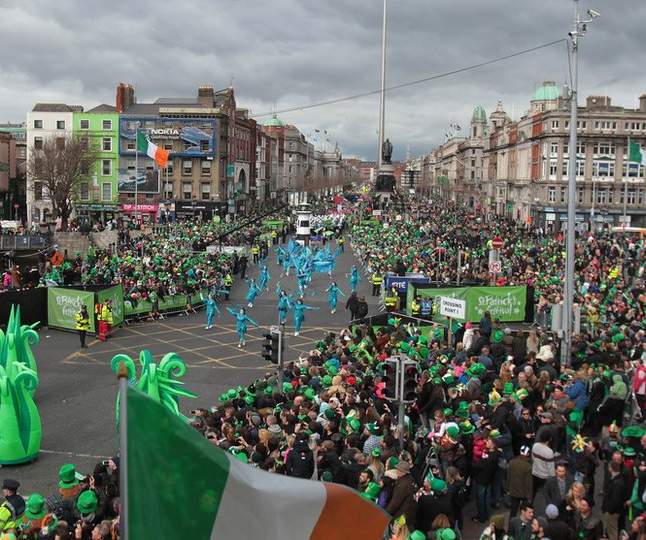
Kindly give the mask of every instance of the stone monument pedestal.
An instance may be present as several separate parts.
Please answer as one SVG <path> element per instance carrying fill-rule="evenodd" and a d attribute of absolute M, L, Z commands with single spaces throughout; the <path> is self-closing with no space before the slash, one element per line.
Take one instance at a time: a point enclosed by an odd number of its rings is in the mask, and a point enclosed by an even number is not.
<path fill-rule="evenodd" d="M 396 180 L 394 176 L 394 166 L 390 163 L 384 163 L 379 167 L 376 182 L 376 192 L 382 194 L 392 194 L 396 186 Z"/>

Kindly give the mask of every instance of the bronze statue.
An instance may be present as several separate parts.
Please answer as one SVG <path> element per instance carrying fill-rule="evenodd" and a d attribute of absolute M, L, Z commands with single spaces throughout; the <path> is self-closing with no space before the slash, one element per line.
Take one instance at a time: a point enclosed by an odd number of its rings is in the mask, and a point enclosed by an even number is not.
<path fill-rule="evenodd" d="M 391 159 L 393 150 L 393 146 L 388 138 L 382 143 L 382 162 L 385 164 L 391 164 Z"/>

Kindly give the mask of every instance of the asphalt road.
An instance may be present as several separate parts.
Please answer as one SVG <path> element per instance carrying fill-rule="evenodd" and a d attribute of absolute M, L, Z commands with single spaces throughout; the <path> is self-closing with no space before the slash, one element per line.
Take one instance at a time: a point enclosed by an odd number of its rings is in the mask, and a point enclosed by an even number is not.
<path fill-rule="evenodd" d="M 205 330 L 205 316 L 203 311 L 187 316 L 173 316 L 157 322 L 141 322 L 115 329 L 114 336 L 104 344 L 88 336 L 88 349 L 80 350 L 77 334 L 44 328 L 39 330 L 40 343 L 33 348 L 38 364 L 40 384 L 36 396 L 42 422 L 42 452 L 33 464 L 3 468 L 0 477 L 14 477 L 21 481 L 23 493 L 40 492 L 48 495 L 57 489 L 59 467 L 65 463 L 75 463 L 80 472 L 90 473 L 97 461 L 113 456 L 118 446 L 115 425 L 116 378 L 110 367 L 111 358 L 118 353 L 128 354 L 136 363 L 140 351 L 147 348 L 158 362 L 167 352 L 176 352 L 185 362 L 188 368 L 183 380 L 188 388 L 199 396 L 195 399 L 183 399 L 179 405 L 185 414 L 195 407 L 209 407 L 215 405 L 220 394 L 232 386 L 244 385 L 275 367 L 266 363 L 261 354 L 262 335 L 269 326 L 277 323 L 275 287 L 278 280 L 291 293 L 297 288 L 294 275 L 280 277 L 281 271 L 272 252 L 268 261 L 271 278 L 268 291 L 259 295 L 253 308 L 247 310 L 248 315 L 261 325 L 260 329 L 250 327 L 245 348 L 239 350 L 234 318 L 223 309 L 212 330 Z M 340 296 L 338 310 L 333 316 L 329 310 L 325 290 L 331 281 L 327 274 L 315 273 L 304 302 L 320 310 L 307 312 L 300 336 L 294 337 L 291 316 L 287 320 L 286 361 L 313 348 L 313 344 L 328 331 L 339 331 L 350 321 L 349 312 L 344 309 L 345 299 Z M 349 296 L 348 271 L 357 261 L 347 248 L 338 258 L 333 278 L 344 293 Z M 369 301 L 371 315 L 377 312 L 376 298 L 370 296 L 369 276 L 363 276 L 357 291 Z M 230 301 L 222 306 L 244 305 L 247 287 L 238 281 L 233 288 Z M 259 268 L 250 264 L 249 275 L 256 276 Z"/>

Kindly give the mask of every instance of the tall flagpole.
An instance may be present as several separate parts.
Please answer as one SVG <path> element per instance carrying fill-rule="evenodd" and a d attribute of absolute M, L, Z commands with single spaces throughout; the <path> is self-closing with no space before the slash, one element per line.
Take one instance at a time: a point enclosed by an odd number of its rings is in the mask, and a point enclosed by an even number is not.
<path fill-rule="evenodd" d="M 135 137 L 135 220 L 137 225 L 139 224 L 138 215 L 138 132 L 138 128 L 136 128 Z"/>
<path fill-rule="evenodd" d="M 122 361 L 119 365 L 118 375 L 120 403 L 119 406 L 119 438 L 120 454 L 119 473 L 120 495 L 120 539 L 127 540 L 128 532 L 128 453 L 127 448 L 128 444 L 128 420 L 127 401 L 128 373 L 124 363 Z"/>
<path fill-rule="evenodd" d="M 382 150 L 384 139 L 385 117 L 385 92 L 386 70 L 386 39 L 387 17 L 387 0 L 383 0 L 382 42 L 381 69 L 381 83 L 380 100 L 379 121 L 378 160 L 377 159 L 378 171 L 382 164 Z"/>
<path fill-rule="evenodd" d="M 628 137 L 628 146 L 626 154 L 627 154 L 628 158 L 627 170 L 628 176 L 624 178 L 624 183 L 623 206 L 623 227 L 626 228 L 627 226 L 627 199 L 628 189 L 627 191 L 628 184 L 628 180 L 630 169 L 630 151 L 631 139 L 632 138 Z M 638 169 L 637 173 L 639 176 L 639 170 L 640 164 L 638 164 Z"/>

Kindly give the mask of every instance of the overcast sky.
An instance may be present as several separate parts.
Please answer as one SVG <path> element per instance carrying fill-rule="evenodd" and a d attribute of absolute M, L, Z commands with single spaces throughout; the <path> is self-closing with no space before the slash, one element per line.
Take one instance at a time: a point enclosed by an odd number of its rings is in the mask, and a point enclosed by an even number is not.
<path fill-rule="evenodd" d="M 115 86 L 120 81 L 134 83 L 139 102 L 162 97 L 193 96 L 201 83 L 226 88 L 233 78 L 238 105 L 258 114 L 379 89 L 380 79 L 382 0 L 184 0 L 177 2 L 138 0 L 100 2 L 93 0 L 0 0 L 0 121 L 22 121 L 35 102 L 65 102 L 90 108 L 102 102 L 114 104 Z M 387 84 L 392 85 L 452 70 L 566 37 L 571 25 L 573 2 L 568 0 L 389 0 Z M 467 127 L 475 104 L 482 104 L 489 115 L 499 99 L 514 118 L 526 111 L 532 91 L 544 80 L 567 81 L 566 45 L 562 44 L 472 71 L 387 93 L 386 134 L 395 145 L 395 158 L 404 158 L 408 145 L 412 155 L 426 152 L 441 141 L 451 122 Z M 582 12 L 593 7 L 603 14 L 590 27 L 581 47 L 580 96 L 608 93 L 616 104 L 635 107 L 640 94 L 646 92 L 646 41 L 643 37 L 646 8 L 645 0 L 581 0 Z M 332 142 L 337 141 L 345 154 L 375 159 L 379 103 L 376 95 L 344 103 L 278 115 L 307 133 L 327 130 Z"/>

